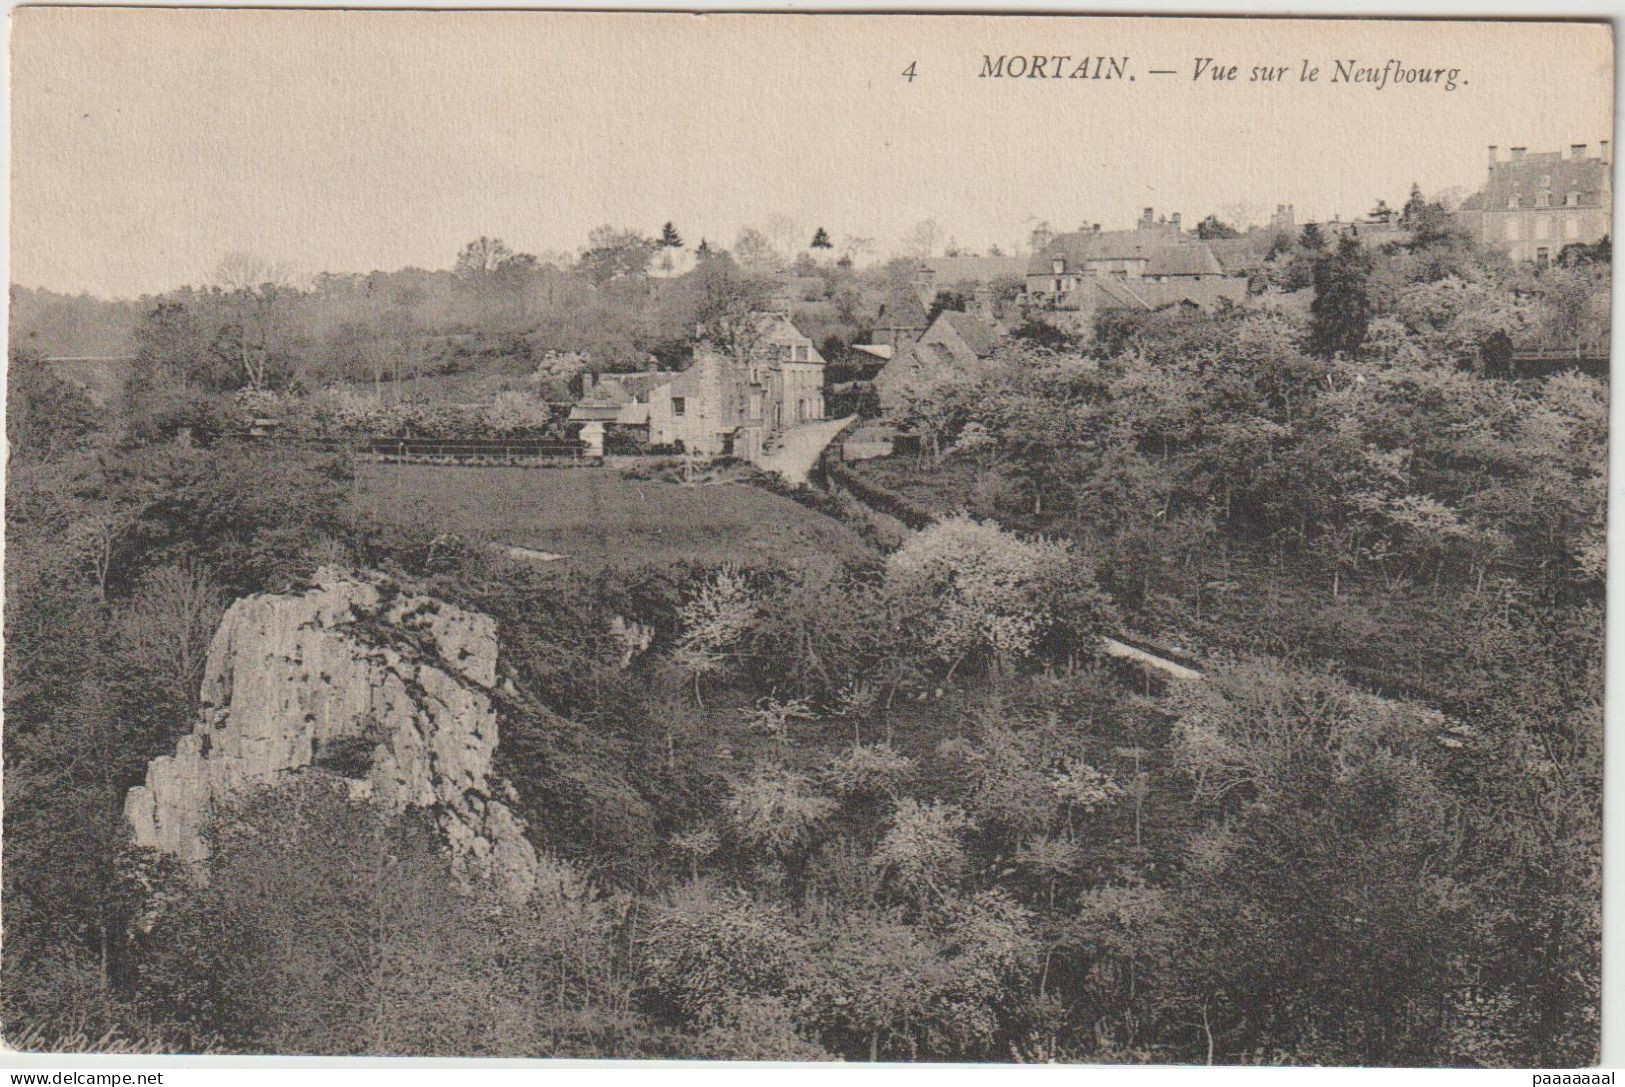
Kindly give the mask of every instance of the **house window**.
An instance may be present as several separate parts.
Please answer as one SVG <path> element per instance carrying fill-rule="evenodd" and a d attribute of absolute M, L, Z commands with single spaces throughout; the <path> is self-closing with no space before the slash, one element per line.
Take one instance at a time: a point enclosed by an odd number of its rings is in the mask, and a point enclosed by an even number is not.
<path fill-rule="evenodd" d="M 1550 262 L 1550 250 L 1546 247 L 1539 247 L 1536 251 L 1536 262 L 1539 267 L 1544 268 L 1548 266 Z"/>
<path fill-rule="evenodd" d="M 684 416 L 686 412 L 686 397 L 673 397 L 671 401 L 673 416 L 678 417 Z"/>
<path fill-rule="evenodd" d="M 795 348 L 795 361 L 805 362 L 810 360 L 809 351 L 809 347 L 805 345 L 797 345 Z"/>
<path fill-rule="evenodd" d="M 1504 235 L 1507 240 L 1518 240 L 1521 234 L 1519 220 L 1515 219 L 1510 219 L 1505 222 Z"/>
<path fill-rule="evenodd" d="M 1534 236 L 1538 239 L 1547 239 L 1550 235 L 1550 227 L 1551 223 L 1549 218 L 1542 217 L 1536 220 L 1535 225 Z"/>
<path fill-rule="evenodd" d="M 1579 235 L 1579 219 L 1571 217 L 1564 221 L 1564 237 L 1570 239 L 1576 239 Z"/>

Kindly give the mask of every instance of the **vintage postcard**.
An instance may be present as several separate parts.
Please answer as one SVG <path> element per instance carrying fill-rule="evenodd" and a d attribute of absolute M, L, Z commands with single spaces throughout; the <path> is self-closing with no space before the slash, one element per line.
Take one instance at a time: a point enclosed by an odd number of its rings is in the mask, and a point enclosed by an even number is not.
<path fill-rule="evenodd" d="M 32 8 L 12 14 L 11 279 L 6 405 L 3 1038 L 11 1053 L 250 1054 L 994 1063 L 1582 1067 L 1600 1060 L 1604 604 L 1614 132 L 1612 28 L 1590 22 Z"/>

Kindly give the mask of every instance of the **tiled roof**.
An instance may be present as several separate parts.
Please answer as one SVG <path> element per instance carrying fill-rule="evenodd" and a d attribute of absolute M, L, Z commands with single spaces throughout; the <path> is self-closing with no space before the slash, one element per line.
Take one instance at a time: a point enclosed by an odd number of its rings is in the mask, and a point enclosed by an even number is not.
<path fill-rule="evenodd" d="M 1002 277 L 1022 277 L 1028 266 L 1028 258 L 1024 256 L 1008 257 L 977 257 L 957 256 L 926 258 L 920 263 L 932 272 L 937 282 L 944 285 L 970 282 L 983 284 Z"/>
<path fill-rule="evenodd" d="M 1609 173 L 1610 167 L 1599 158 L 1564 158 L 1561 152 L 1525 154 L 1521 159 L 1494 164 L 1484 187 L 1461 204 L 1461 210 L 1506 210 L 1512 195 L 1519 195 L 1522 208 L 1534 208 L 1536 195 L 1543 190 L 1542 181 L 1548 179 L 1552 206 L 1562 206 L 1568 192 L 1578 192 L 1581 206 L 1596 206 L 1608 203 Z"/>
<path fill-rule="evenodd" d="M 1263 262 L 1273 238 L 1273 233 L 1256 232 L 1240 238 L 1208 240 L 1204 243 L 1225 273 L 1230 274 L 1254 270 Z"/>
<path fill-rule="evenodd" d="M 673 380 L 676 372 L 664 371 L 641 371 L 624 373 L 605 373 L 600 375 L 597 384 L 579 403 L 594 403 L 621 404 L 634 400 L 643 401 L 647 399 L 651 391 Z"/>
<path fill-rule="evenodd" d="M 974 315 L 958 311 L 944 311 L 939 315 L 938 320 L 947 322 L 980 359 L 990 355 L 998 345 L 998 336 L 992 326 L 982 319 Z"/>
<path fill-rule="evenodd" d="M 1224 270 L 1220 263 L 1206 243 L 1198 242 L 1163 246 L 1153 253 L 1143 274 L 1151 276 L 1171 276 L 1222 275 Z"/>
<path fill-rule="evenodd" d="M 1082 271 L 1089 261 L 1114 261 L 1129 260 L 1164 261 L 1170 266 L 1200 266 L 1204 274 L 1223 274 L 1205 243 L 1155 230 L 1130 230 L 1126 231 L 1087 231 L 1060 235 L 1028 261 L 1028 275 L 1051 275 L 1056 256 L 1065 260 L 1068 271 Z M 1146 274 L 1197 274 L 1192 272 L 1150 272 L 1149 267 Z"/>
<path fill-rule="evenodd" d="M 888 295 L 881 305 L 876 320 L 876 327 L 887 328 L 926 328 L 929 324 L 927 312 L 924 306 L 912 292 L 899 290 Z"/>
<path fill-rule="evenodd" d="M 1142 279 L 1120 279 L 1109 277 L 1090 277 L 1082 281 L 1072 300 L 1082 309 L 1115 308 L 1152 310 L 1188 302 L 1209 310 L 1223 298 L 1238 303 L 1246 296 L 1247 280 L 1243 278 L 1223 277 L 1161 281 Z M 1091 300 L 1084 291 L 1094 292 L 1097 296 Z"/>

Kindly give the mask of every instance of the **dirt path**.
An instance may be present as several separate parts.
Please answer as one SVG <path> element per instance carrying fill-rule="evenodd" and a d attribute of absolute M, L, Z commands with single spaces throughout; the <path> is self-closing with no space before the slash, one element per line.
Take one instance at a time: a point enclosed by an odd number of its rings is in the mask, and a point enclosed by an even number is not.
<path fill-rule="evenodd" d="M 855 421 L 856 416 L 849 416 L 842 419 L 813 422 L 792 427 L 783 434 L 777 447 L 772 453 L 764 454 L 759 463 L 762 468 L 779 473 L 787 482 L 797 485 L 807 482 L 809 472 L 830 442 L 844 429 Z"/>

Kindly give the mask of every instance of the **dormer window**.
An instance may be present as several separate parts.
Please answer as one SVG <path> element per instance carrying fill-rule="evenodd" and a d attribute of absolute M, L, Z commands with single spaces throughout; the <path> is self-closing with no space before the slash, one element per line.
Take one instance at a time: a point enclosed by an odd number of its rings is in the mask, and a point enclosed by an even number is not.
<path fill-rule="evenodd" d="M 1052 268 L 1053 274 L 1058 275 L 1064 274 L 1066 267 L 1066 261 L 1062 258 L 1058 257 L 1053 259 L 1052 264 Z"/>
<path fill-rule="evenodd" d="M 1574 191 L 1571 191 L 1565 194 L 1565 206 L 1570 207 L 1575 207 L 1579 206 L 1580 194 Z"/>
<path fill-rule="evenodd" d="M 1550 191 L 1541 191 L 1536 198 L 1536 208 L 1548 208 L 1551 206 L 1550 199 Z"/>
<path fill-rule="evenodd" d="M 1521 204 L 1520 198 L 1518 194 L 1513 194 L 1508 198 L 1507 207 L 1510 210 L 1519 208 Z"/>

